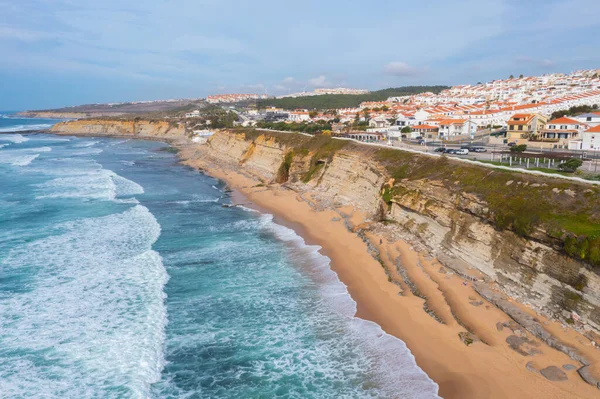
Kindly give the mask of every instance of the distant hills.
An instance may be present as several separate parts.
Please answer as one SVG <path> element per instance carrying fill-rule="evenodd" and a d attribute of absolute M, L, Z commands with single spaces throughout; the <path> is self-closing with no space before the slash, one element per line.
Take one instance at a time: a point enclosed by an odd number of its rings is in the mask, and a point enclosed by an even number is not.
<path fill-rule="evenodd" d="M 436 94 L 450 87 L 447 86 L 404 86 L 406 87 L 390 88 L 374 91 L 367 94 L 354 95 L 344 94 L 332 94 L 292 98 L 292 97 L 273 99 L 257 100 L 257 108 L 271 107 L 275 107 L 287 109 L 314 109 L 321 110 L 341 108 L 350 108 L 358 106 L 361 103 L 367 101 L 383 101 L 390 97 L 412 95 L 427 92 L 432 92 Z"/>
<path fill-rule="evenodd" d="M 19 115 L 29 117 L 56 117 L 60 118 L 83 117 L 116 116 L 126 114 L 142 114 L 189 111 L 206 105 L 203 101 L 194 99 L 182 99 L 180 100 L 150 101 L 146 102 L 136 102 L 109 104 L 91 104 L 52 109 L 29 111 L 20 112 Z"/>

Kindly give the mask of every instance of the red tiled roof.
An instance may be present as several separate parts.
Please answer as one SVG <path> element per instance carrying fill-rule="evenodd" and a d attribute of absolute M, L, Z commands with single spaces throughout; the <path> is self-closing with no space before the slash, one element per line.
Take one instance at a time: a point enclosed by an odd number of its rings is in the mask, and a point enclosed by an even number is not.
<path fill-rule="evenodd" d="M 438 127 L 436 126 L 421 124 L 420 125 L 416 125 L 411 128 L 413 129 L 437 129 Z"/>
<path fill-rule="evenodd" d="M 600 133 L 600 125 L 597 126 L 587 130 L 586 133 Z"/>
<path fill-rule="evenodd" d="M 566 117 L 561 117 L 547 122 L 547 124 L 561 124 L 565 125 L 572 124 L 581 124 L 577 121 Z"/>

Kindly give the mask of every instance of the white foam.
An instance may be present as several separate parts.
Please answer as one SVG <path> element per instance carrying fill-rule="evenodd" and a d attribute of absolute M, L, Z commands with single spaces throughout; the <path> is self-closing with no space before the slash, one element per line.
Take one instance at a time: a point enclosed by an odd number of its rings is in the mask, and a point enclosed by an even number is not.
<path fill-rule="evenodd" d="M 102 169 L 94 160 L 92 165 L 97 165 L 98 169 L 93 169 L 75 170 L 73 174 L 66 172 L 59 177 L 37 185 L 40 194 L 35 197 L 39 199 L 56 198 L 79 198 L 95 200 L 117 201 L 119 197 L 129 197 L 145 193 L 143 187 L 136 183 L 117 174 L 110 170 Z M 130 199 L 125 202 L 138 202 L 134 199 Z"/>
<path fill-rule="evenodd" d="M 25 137 L 20 134 L 2 134 L 4 135 L 0 135 L 0 141 L 8 141 L 14 143 L 22 143 L 27 141 L 30 139 Z M 0 129 L 1 133 L 2 129 Z"/>
<path fill-rule="evenodd" d="M 99 148 L 87 148 L 79 150 L 74 150 L 69 152 L 69 156 L 84 156 L 97 155 L 103 152 L 103 150 Z"/>
<path fill-rule="evenodd" d="M 323 304 L 344 317 L 348 318 L 348 328 L 352 335 L 358 338 L 361 346 L 369 353 L 374 354 L 376 359 L 376 374 L 383 391 L 392 396 L 402 392 L 402 398 L 413 399 L 438 398 L 438 385 L 425 374 L 417 365 L 414 357 L 403 341 L 384 332 L 379 325 L 356 317 L 356 303 L 348 293 L 347 286 L 340 281 L 338 276 L 330 267 L 330 259 L 319 252 L 322 247 L 314 245 L 307 245 L 304 240 L 291 229 L 274 223 L 272 215 L 262 214 L 259 219 L 259 225 L 272 232 L 277 238 L 300 251 L 299 257 L 303 268 L 307 268 L 312 277 L 316 282 L 323 300 Z M 248 208 L 243 209 L 256 212 Z"/>
<path fill-rule="evenodd" d="M 165 337 L 166 314 L 164 286 L 169 279 L 160 256 L 151 247 L 160 235 L 160 226 L 147 208 L 138 205 L 122 213 L 75 221 L 58 226 L 56 234 L 13 249 L 0 264 L 4 276 L 32 274 L 27 292 L 10 293 L 0 296 L 0 396 L 9 397 L 85 398 L 123 397 L 146 398 L 150 396 L 150 385 L 159 380 L 164 363 L 163 348 Z"/>
<path fill-rule="evenodd" d="M 53 150 L 49 147 L 42 147 L 38 148 L 8 149 L 0 152 L 0 164 L 9 164 L 13 166 L 26 166 L 30 164 L 34 160 L 39 157 L 41 152 L 49 152 Z"/>
<path fill-rule="evenodd" d="M 74 148 L 85 148 L 93 146 L 99 143 L 99 141 L 86 141 L 82 142 L 79 142 L 73 145 Z"/>
<path fill-rule="evenodd" d="M 20 131 L 39 130 L 47 129 L 53 126 L 53 124 L 33 124 L 29 125 L 18 125 L 2 128 L 0 128 L 0 133 L 5 132 L 16 132 Z"/>

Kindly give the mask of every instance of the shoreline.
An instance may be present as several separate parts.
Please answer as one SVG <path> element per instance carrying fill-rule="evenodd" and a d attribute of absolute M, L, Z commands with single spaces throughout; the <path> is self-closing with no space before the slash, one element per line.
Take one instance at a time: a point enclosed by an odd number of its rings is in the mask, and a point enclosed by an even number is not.
<path fill-rule="evenodd" d="M 214 165 L 202 157 L 204 148 L 184 138 L 123 135 L 61 133 L 65 135 L 106 138 L 117 137 L 158 141 L 177 148 L 182 163 L 223 181 L 235 192 L 247 199 L 262 212 L 272 214 L 275 222 L 292 229 L 308 243 L 321 246 L 320 252 L 331 260 L 330 266 L 357 305 L 356 317 L 378 324 L 384 332 L 403 341 L 414 357 L 418 365 L 440 387 L 439 395 L 445 398 L 511 398 L 515 397 L 574 398 L 597 398 L 597 388 L 584 382 L 576 371 L 581 365 L 564 354 L 549 347 L 518 327 L 510 326 L 511 318 L 472 289 L 466 281 L 451 271 L 442 273 L 442 265 L 421 250 L 419 246 L 378 233 L 360 234 L 356 232 L 367 219 L 350 207 L 318 209 L 318 199 L 307 199 L 314 191 L 295 192 L 278 184 L 266 185 L 258 177 L 218 159 Z M 552 334 L 592 359 L 591 373 L 600 374 L 600 353 L 580 334 L 536 313 L 532 309 L 511 300 L 525 312 L 537 317 Z M 433 295 L 425 300 L 415 295 L 395 274 L 394 261 L 399 260 L 419 289 L 429 290 Z M 524 356 L 507 345 L 511 332 L 534 342 L 539 351 L 533 356 Z M 559 369 L 568 364 L 575 367 L 564 371 L 568 381 L 551 381 L 540 375 L 540 370 L 552 366 Z M 466 329 L 483 340 L 466 344 L 457 337 Z M 442 322 L 431 316 L 425 308 L 432 309 Z M 373 247 L 380 253 L 377 260 L 372 253 Z M 58 134 L 54 132 L 40 131 L 39 133 Z M 486 306 L 473 305 L 475 301 Z"/>
<path fill-rule="evenodd" d="M 423 299 L 403 295 L 397 285 L 391 284 L 382 265 L 372 256 L 366 243 L 356 233 L 349 230 L 345 223 L 350 221 L 352 229 L 364 222 L 365 217 L 351 210 L 316 210 L 296 192 L 277 185 L 270 186 L 239 172 L 198 159 L 189 145 L 185 147 L 172 143 L 179 148 L 182 163 L 225 182 L 232 191 L 232 203 L 247 206 L 273 215 L 275 222 L 292 229 L 309 244 L 318 245 L 322 248 L 319 252 L 331 259 L 330 266 L 347 289 L 357 308 L 355 317 L 378 324 L 384 332 L 403 341 L 414 357 L 417 364 L 439 387 L 439 395 L 447 399 L 472 398 L 542 397 L 549 398 L 596 398 L 598 390 L 582 381 L 575 371 L 568 371 L 568 381 L 552 382 L 535 372 L 529 371 L 525 366 L 532 360 L 539 369 L 554 364 L 558 366 L 576 363 L 567 356 L 542 344 L 544 355 L 525 357 L 508 348 L 500 331 L 477 331 L 482 336 L 491 337 L 486 345 L 480 341 L 468 347 L 456 337 L 458 332 L 465 329 L 460 326 L 441 324 L 423 311 Z M 426 256 L 403 241 L 400 250 L 403 262 L 419 264 L 426 261 Z M 509 317 L 490 304 L 483 309 L 492 311 L 491 319 L 509 321 Z M 384 246 L 389 245 L 388 240 L 383 244 L 384 238 L 370 237 L 370 244 L 377 246 L 377 239 L 381 244 L 378 248 L 384 256 L 390 253 Z M 469 313 L 459 298 L 455 298 L 452 305 L 460 308 L 459 313 Z M 452 285 L 454 290 L 462 286 L 464 280 L 457 276 L 452 276 Z M 481 299 L 469 286 L 469 294 Z M 493 327 L 497 324 L 486 319 Z"/>

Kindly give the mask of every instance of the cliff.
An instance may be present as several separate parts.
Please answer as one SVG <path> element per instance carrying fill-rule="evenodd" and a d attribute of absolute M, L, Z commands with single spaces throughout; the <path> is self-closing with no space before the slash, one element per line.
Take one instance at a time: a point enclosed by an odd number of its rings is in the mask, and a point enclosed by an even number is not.
<path fill-rule="evenodd" d="M 592 185 L 454 162 L 444 157 L 437 158 L 323 137 L 308 137 L 296 134 L 248 132 L 241 133 L 216 133 L 201 151 L 202 156 L 215 162 L 239 168 L 265 183 L 278 182 L 300 192 L 312 191 L 322 206 L 330 207 L 350 204 L 371 215 L 375 225 L 380 225 L 402 237 L 425 248 L 447 266 L 466 275 L 470 268 L 482 273 L 487 281 L 495 283 L 503 292 L 549 316 L 594 332 L 600 333 L 600 278 L 598 264 L 598 248 L 600 189 Z"/>
<path fill-rule="evenodd" d="M 71 134 L 75 135 L 79 134 L 103 136 L 135 136 L 141 138 L 154 138 L 173 139 L 185 137 L 185 128 L 174 122 L 131 119 L 84 119 L 80 120 L 64 122 L 58 123 L 51 128 L 49 132 L 60 134 Z"/>

